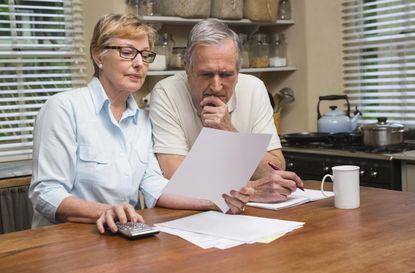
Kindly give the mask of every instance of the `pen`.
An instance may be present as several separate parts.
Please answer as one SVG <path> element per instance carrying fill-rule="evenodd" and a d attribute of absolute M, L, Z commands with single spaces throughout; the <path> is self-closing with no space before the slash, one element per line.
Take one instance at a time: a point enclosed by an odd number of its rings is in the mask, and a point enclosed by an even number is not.
<path fill-rule="evenodd" d="M 277 171 L 281 169 L 280 168 L 271 162 L 268 162 L 268 165 L 273 169 Z M 300 186 L 296 186 L 301 190 L 304 191 L 304 188 Z"/>

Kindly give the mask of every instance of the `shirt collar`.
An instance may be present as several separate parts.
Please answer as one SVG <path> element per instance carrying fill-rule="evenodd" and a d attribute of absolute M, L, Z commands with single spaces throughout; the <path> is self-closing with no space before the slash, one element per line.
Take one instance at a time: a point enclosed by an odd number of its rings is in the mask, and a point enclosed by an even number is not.
<path fill-rule="evenodd" d="M 139 108 L 135 100 L 131 94 L 130 94 L 127 100 L 127 108 L 125 112 L 125 116 L 133 116 L 133 120 L 136 125 L 137 123 L 139 111 Z"/>
<path fill-rule="evenodd" d="M 95 113 L 98 114 L 104 108 L 108 107 L 110 102 L 108 97 L 101 83 L 97 77 L 93 77 L 88 85 L 95 109 Z M 130 94 L 127 100 L 127 108 L 123 115 L 123 118 L 133 116 L 134 123 L 137 123 L 139 111 L 138 105 L 132 95 Z"/>
<path fill-rule="evenodd" d="M 231 113 L 235 110 L 236 106 L 236 98 L 235 91 L 234 91 L 231 97 L 227 103 L 229 113 Z"/>

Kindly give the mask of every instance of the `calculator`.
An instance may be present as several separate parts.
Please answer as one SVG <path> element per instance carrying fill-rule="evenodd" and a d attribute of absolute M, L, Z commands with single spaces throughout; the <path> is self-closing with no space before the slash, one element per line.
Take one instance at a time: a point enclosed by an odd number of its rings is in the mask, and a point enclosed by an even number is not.
<path fill-rule="evenodd" d="M 152 236 L 161 232 L 157 229 L 153 227 L 143 223 L 138 222 L 136 223 L 132 222 L 128 222 L 125 224 L 121 224 L 120 222 L 116 222 L 117 228 L 118 226 L 118 231 L 120 234 L 128 239 L 137 239 Z"/>

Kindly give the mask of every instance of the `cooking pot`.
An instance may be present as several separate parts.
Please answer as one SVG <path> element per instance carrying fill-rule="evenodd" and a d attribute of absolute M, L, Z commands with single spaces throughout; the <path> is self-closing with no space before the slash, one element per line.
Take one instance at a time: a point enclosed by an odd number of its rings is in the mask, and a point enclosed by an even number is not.
<path fill-rule="evenodd" d="M 353 117 L 350 117 L 350 106 L 349 101 L 346 95 L 331 95 L 327 96 L 319 96 L 319 100 L 317 106 L 317 115 L 318 119 L 317 123 L 319 132 L 328 133 L 339 133 L 352 132 L 357 128 L 357 124 L 361 116 L 361 112 L 357 110 L 357 106 Z M 319 107 L 322 100 L 339 100 L 342 99 L 346 100 L 347 106 L 347 110 L 346 115 L 343 111 L 337 110 L 337 106 L 330 106 L 331 111 L 329 111 L 321 115 Z"/>
<path fill-rule="evenodd" d="M 402 124 L 392 123 L 387 123 L 387 119 L 388 118 L 384 117 L 377 118 L 378 122 L 374 124 L 369 124 L 361 125 L 360 128 L 363 134 L 363 140 L 365 145 L 378 147 L 380 146 L 384 146 L 400 144 L 403 142 L 403 137 L 404 127 Z"/>

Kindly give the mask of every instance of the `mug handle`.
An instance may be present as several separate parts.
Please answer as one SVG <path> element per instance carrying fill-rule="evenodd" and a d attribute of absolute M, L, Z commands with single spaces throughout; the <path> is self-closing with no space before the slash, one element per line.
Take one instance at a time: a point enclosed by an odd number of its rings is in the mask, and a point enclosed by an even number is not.
<path fill-rule="evenodd" d="M 321 182 L 321 190 L 320 188 L 322 195 L 323 195 L 327 197 L 329 197 L 329 196 L 325 194 L 324 189 L 324 183 L 327 177 L 330 177 L 333 182 L 333 176 L 329 174 L 326 174 L 323 178 Z"/>

